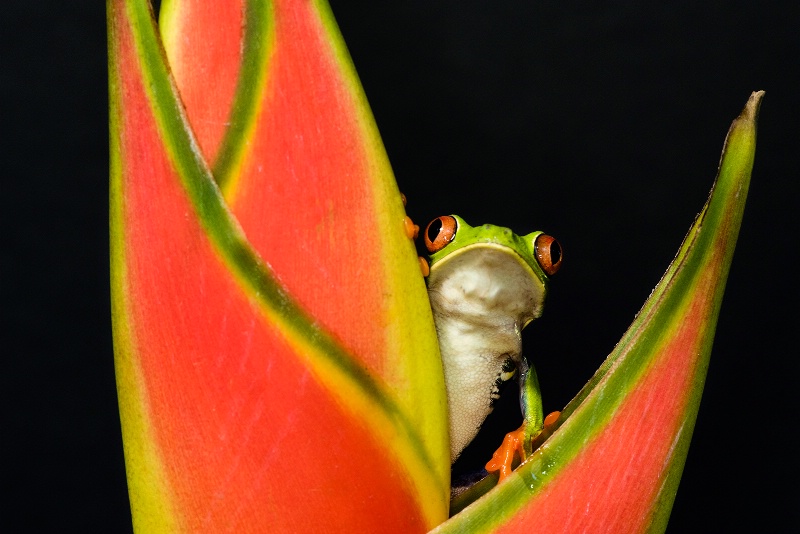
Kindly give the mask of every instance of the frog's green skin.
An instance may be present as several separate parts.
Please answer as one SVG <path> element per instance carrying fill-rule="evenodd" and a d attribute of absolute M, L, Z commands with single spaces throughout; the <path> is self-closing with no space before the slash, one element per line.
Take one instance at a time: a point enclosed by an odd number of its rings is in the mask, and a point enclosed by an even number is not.
<path fill-rule="evenodd" d="M 440 250 L 431 254 L 428 290 L 440 345 L 448 394 L 451 452 L 451 461 L 455 460 L 476 435 L 498 396 L 498 385 L 514 377 L 521 377 L 520 400 L 523 413 L 526 436 L 536 435 L 543 426 L 542 402 L 535 370 L 522 355 L 521 329 L 541 315 L 547 290 L 548 278 L 536 258 L 535 243 L 540 231 L 520 237 L 507 228 L 490 225 L 471 227 L 463 219 L 454 215 L 457 226 L 455 237 Z"/>

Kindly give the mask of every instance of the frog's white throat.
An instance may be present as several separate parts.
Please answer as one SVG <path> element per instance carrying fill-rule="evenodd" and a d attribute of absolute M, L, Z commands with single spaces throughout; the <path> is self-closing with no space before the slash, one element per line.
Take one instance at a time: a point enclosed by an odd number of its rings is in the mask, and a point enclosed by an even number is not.
<path fill-rule="evenodd" d="M 448 393 L 451 453 L 451 461 L 455 461 L 461 452 L 472 440 L 491 411 L 497 380 L 503 373 L 503 363 L 510 359 L 518 366 L 521 358 L 521 329 L 541 314 L 545 293 L 544 284 L 528 265 L 513 251 L 503 246 L 484 243 L 457 251 L 433 265 L 428 281 L 428 290 L 439 339 Z"/>

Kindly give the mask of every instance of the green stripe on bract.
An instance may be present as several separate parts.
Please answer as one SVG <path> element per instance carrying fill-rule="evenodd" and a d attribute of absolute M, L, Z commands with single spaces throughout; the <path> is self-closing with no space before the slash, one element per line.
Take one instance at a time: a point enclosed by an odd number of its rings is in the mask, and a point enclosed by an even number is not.
<path fill-rule="evenodd" d="M 236 277 L 262 305 L 283 321 L 283 326 L 300 338 L 337 369 L 346 380 L 372 402 L 401 435 L 405 436 L 422 465 L 431 473 L 435 471 L 421 439 L 405 415 L 375 379 L 369 374 L 326 332 L 315 325 L 313 319 L 307 316 L 276 281 L 269 270 L 249 244 L 237 222 L 230 212 L 190 130 L 170 75 L 147 0 L 128 0 L 128 7 L 134 29 L 138 54 L 143 61 L 142 68 L 160 132 L 186 192 L 207 235 Z"/>
<path fill-rule="evenodd" d="M 236 182 L 234 175 L 248 145 L 245 141 L 251 132 L 257 119 L 257 110 L 262 97 L 266 79 L 272 36 L 270 29 L 274 27 L 274 12 L 271 1 L 263 0 L 247 0 L 244 18 L 245 22 L 243 42 L 243 51 L 237 86 L 228 123 L 216 160 L 213 165 L 213 175 L 221 189 L 225 191 L 225 197 L 231 197 L 226 187 Z"/>

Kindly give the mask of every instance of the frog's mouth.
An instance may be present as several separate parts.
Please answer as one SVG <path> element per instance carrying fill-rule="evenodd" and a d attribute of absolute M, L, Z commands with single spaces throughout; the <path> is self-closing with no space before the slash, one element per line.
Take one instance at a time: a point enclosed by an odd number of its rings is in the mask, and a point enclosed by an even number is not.
<path fill-rule="evenodd" d="M 545 282 L 523 258 L 505 245 L 481 243 L 465 247 L 441 260 L 428 279 L 429 292 L 435 293 L 445 304 L 445 308 L 455 313 L 473 316 L 480 322 L 488 321 L 487 314 L 514 320 L 520 330 L 533 320 L 541 316 L 546 290 Z"/>

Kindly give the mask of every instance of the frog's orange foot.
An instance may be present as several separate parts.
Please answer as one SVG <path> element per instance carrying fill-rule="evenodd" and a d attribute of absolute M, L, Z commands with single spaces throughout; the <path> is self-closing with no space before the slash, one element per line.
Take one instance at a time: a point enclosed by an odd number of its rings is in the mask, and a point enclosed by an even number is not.
<path fill-rule="evenodd" d="M 560 411 L 553 411 L 545 417 L 544 422 L 544 427 L 545 431 L 552 431 L 553 427 L 560 417 L 561 413 Z"/>
<path fill-rule="evenodd" d="M 525 431 L 525 423 L 520 428 L 507 434 L 499 448 L 494 453 L 491 460 L 485 465 L 485 469 L 490 472 L 499 471 L 499 481 L 501 482 L 512 473 L 512 466 L 515 459 L 515 455 L 518 455 L 520 461 L 525 460 L 526 456 L 524 447 Z M 558 411 L 553 411 L 544 419 L 544 427 L 542 431 L 532 436 L 531 440 L 534 445 L 544 440 L 552 433 L 561 413 Z"/>
<path fill-rule="evenodd" d="M 419 226 L 414 224 L 411 218 L 406 215 L 404 218 L 404 227 L 406 235 L 410 239 L 417 239 L 419 231 Z M 407 200 L 405 195 L 401 191 L 400 195 L 404 208 L 407 204 Z"/>
<path fill-rule="evenodd" d="M 430 273 L 430 268 L 428 263 L 426 259 L 420 256 L 418 256 L 419 263 L 421 271 L 423 277 L 428 277 Z"/>
<path fill-rule="evenodd" d="M 410 239 L 416 239 L 418 235 L 419 231 L 419 226 L 414 224 L 411 218 L 405 215 L 404 222 L 404 227 L 406 235 Z"/>
<path fill-rule="evenodd" d="M 501 482 L 511 474 L 515 454 L 519 454 L 520 461 L 525 457 L 523 446 L 524 434 L 524 425 L 517 430 L 507 433 L 501 445 L 494 453 L 491 460 L 486 464 L 485 469 L 490 472 L 499 471 L 499 481 Z"/>

